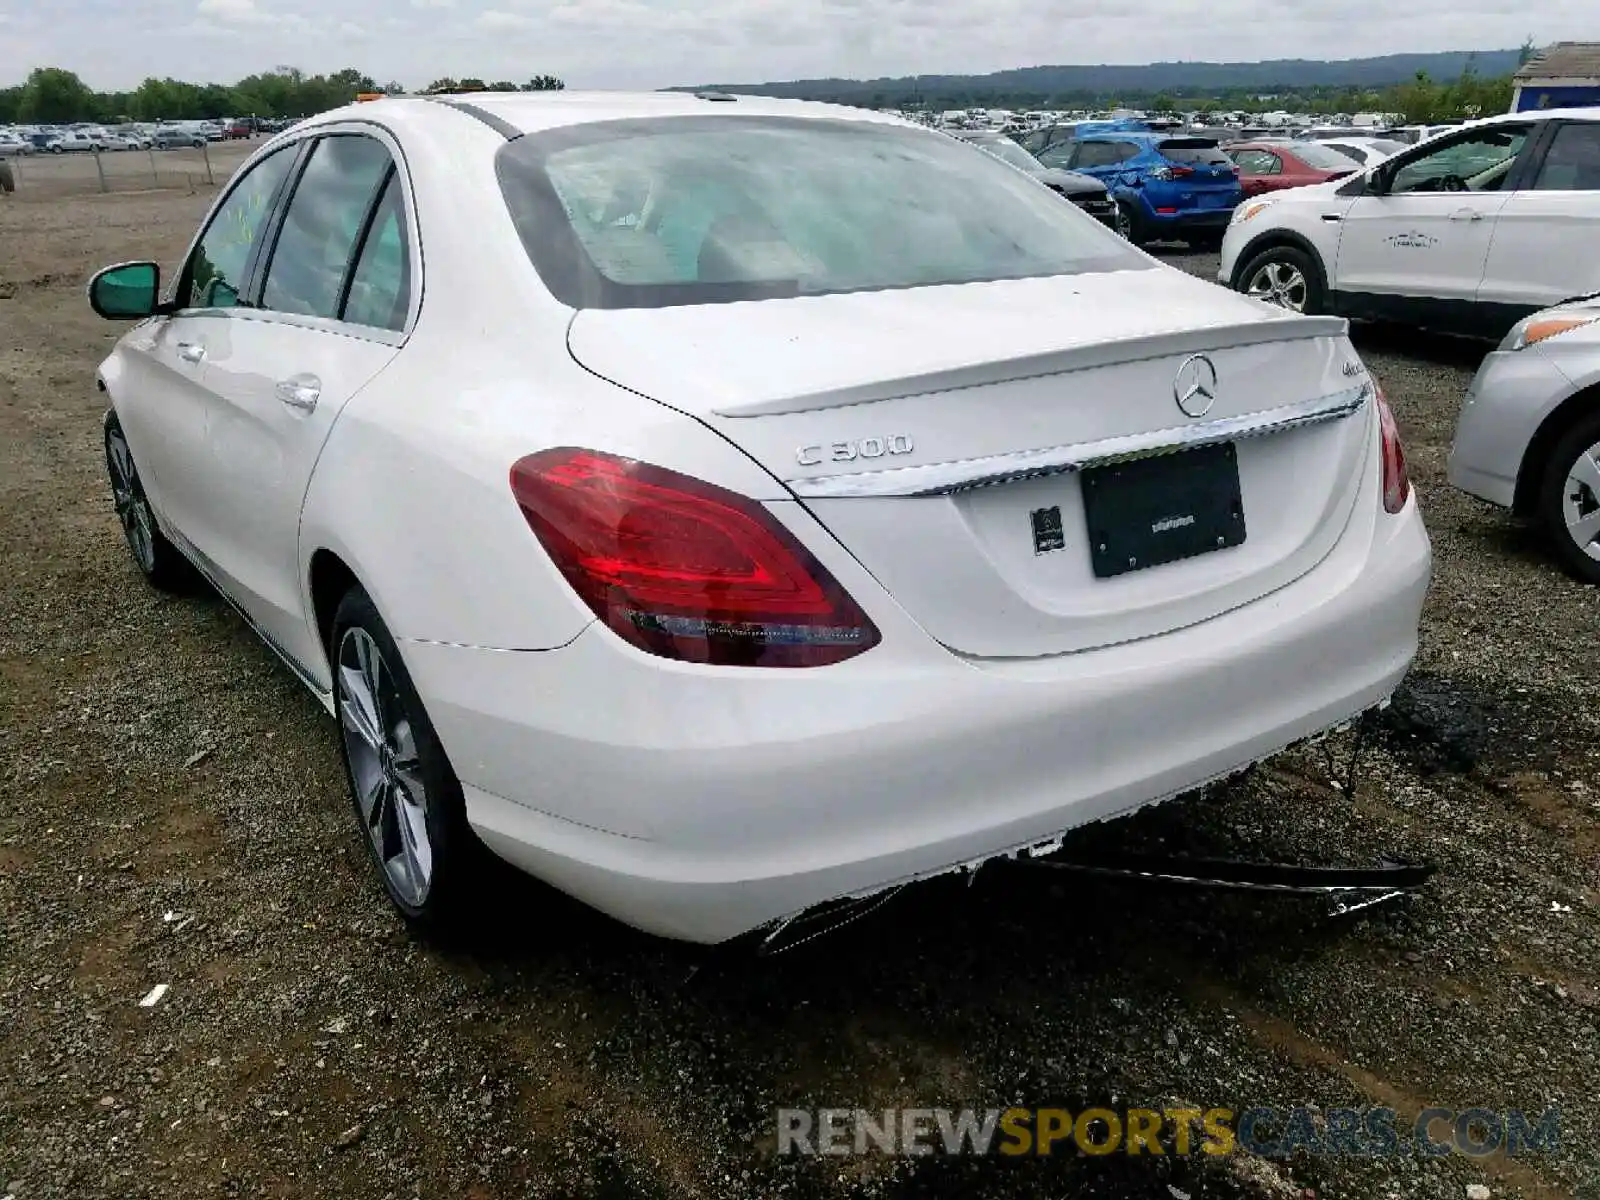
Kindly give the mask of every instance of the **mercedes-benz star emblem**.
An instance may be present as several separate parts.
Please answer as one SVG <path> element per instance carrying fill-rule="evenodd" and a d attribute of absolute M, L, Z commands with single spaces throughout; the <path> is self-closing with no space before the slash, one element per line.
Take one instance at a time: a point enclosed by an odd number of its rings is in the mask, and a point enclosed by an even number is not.
<path fill-rule="evenodd" d="M 1200 418 L 1207 414 L 1215 403 L 1217 384 L 1217 372 L 1211 360 L 1205 354 L 1195 354 L 1188 358 L 1178 369 L 1174 383 L 1174 398 L 1181 411 L 1190 418 Z"/>

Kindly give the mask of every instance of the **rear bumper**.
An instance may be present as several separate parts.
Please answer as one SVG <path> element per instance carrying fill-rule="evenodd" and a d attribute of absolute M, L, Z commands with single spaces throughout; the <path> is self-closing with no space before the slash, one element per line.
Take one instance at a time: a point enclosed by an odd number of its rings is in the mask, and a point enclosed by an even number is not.
<path fill-rule="evenodd" d="M 1517 481 L 1528 446 L 1546 416 L 1574 390 L 1573 385 L 1537 345 L 1520 351 L 1495 351 L 1484 358 L 1468 390 L 1459 415 L 1448 463 L 1448 479 L 1452 486 L 1491 503 L 1509 508 L 1515 504 Z"/>
<path fill-rule="evenodd" d="M 1420 609 L 1430 573 L 1430 546 L 1414 501 L 1397 517 L 1364 503 L 1333 553 L 1297 582 L 1242 608 L 1174 633 L 1093 651 L 1032 660 L 968 661 L 929 643 L 908 653 L 889 644 L 836 667 L 788 672 L 695 667 L 645 656 L 595 625 L 560 650 L 530 653 L 405 642 L 405 658 L 465 789 L 469 820 L 488 846 L 508 861 L 602 910 L 650 932 L 700 942 L 718 942 L 828 900 L 946 871 L 1193 788 L 1331 726 L 1386 698 L 1415 655 Z"/>
<path fill-rule="evenodd" d="M 1177 235 L 1186 232 L 1219 234 L 1225 231 L 1231 221 L 1234 206 L 1214 209 L 1208 208 L 1183 208 L 1174 213 L 1161 213 L 1145 197 L 1141 204 L 1141 214 L 1147 225 L 1154 230 L 1170 231 Z"/>

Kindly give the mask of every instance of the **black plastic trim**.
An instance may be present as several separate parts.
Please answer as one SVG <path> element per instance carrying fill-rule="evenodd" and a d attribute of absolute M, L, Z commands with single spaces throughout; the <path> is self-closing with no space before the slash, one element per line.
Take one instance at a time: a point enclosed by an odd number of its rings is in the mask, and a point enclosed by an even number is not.
<path fill-rule="evenodd" d="M 450 95 L 431 97 L 436 102 L 464 113 L 479 121 L 501 135 L 508 141 L 513 141 L 523 136 L 524 132 L 501 117 L 475 104 L 457 100 Z"/>

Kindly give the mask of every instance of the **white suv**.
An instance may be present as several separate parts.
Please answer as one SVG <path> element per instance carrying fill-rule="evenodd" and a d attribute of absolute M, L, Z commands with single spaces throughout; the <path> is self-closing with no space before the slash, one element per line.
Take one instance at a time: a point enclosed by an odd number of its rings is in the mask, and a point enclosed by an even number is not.
<path fill-rule="evenodd" d="M 1455 128 L 1396 155 L 1354 177 L 1278 193 L 1239 205 L 1224 238 L 1218 281 L 1244 293 L 1301 312 L 1395 321 L 1457 333 L 1499 338 L 1524 315 L 1600 289 L 1600 108 L 1507 114 Z"/>

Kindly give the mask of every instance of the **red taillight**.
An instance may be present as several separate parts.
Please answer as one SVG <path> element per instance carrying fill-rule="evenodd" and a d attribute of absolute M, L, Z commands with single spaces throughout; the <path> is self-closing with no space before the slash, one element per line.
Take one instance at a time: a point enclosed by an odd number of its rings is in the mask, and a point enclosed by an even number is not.
<path fill-rule="evenodd" d="M 1169 180 L 1187 178 L 1194 175 L 1194 171 L 1191 167 L 1175 165 L 1168 165 L 1156 169 L 1153 173 L 1158 179 Z"/>
<path fill-rule="evenodd" d="M 529 455 L 512 465 L 511 490 L 532 530 L 580 598 L 617 634 L 640 649 L 669 658 L 719 665 L 802 667 L 835 664 L 878 643 L 879 631 L 823 566 L 759 504 L 726 489 L 659 467 L 594 451 L 562 447 Z"/>
<path fill-rule="evenodd" d="M 1385 511 L 1392 514 L 1400 512 L 1410 495 L 1411 490 L 1404 451 L 1393 414 L 1380 387 L 1375 393 L 1379 418 L 1381 442 L 1383 498 Z"/>

